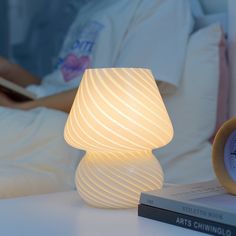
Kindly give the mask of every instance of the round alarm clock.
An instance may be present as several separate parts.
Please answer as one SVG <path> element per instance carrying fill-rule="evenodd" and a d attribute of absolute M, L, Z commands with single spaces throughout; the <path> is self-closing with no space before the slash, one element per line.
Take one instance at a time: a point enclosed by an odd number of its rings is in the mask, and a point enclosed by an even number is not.
<path fill-rule="evenodd" d="M 236 118 L 232 118 L 223 124 L 217 133 L 214 140 L 212 148 L 212 157 L 213 167 L 216 175 L 219 181 L 226 190 L 230 193 L 236 195 Z"/>

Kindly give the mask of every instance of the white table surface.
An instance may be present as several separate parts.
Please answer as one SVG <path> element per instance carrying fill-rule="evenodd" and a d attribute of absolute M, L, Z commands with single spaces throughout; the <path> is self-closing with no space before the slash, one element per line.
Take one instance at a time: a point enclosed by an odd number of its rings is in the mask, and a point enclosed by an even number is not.
<path fill-rule="evenodd" d="M 207 235 L 202 233 L 197 232 L 152 220 L 140 217 L 137 214 L 137 209 L 120 210 L 100 209 L 90 207 L 83 202 L 77 192 L 73 192 L 55 193 L 46 195 L 42 195 L 18 198 L 2 200 L 0 200 L 0 235 L 7 236 L 81 236 L 91 236 L 95 235 L 108 236 L 159 236 L 175 236 L 179 235 L 184 236 L 192 236 Z"/>

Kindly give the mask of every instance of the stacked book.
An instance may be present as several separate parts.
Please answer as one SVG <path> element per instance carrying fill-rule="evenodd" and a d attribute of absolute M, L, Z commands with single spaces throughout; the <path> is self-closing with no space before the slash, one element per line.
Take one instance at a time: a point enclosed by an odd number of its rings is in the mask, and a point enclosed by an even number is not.
<path fill-rule="evenodd" d="M 236 196 L 231 195 L 226 193 L 223 187 L 215 180 L 206 182 L 184 185 L 178 186 L 166 187 L 160 190 L 156 190 L 148 192 L 144 192 L 141 194 L 140 203 L 138 209 L 138 215 L 144 217 L 190 229 L 208 234 L 222 236 L 232 236 L 236 235 Z"/>

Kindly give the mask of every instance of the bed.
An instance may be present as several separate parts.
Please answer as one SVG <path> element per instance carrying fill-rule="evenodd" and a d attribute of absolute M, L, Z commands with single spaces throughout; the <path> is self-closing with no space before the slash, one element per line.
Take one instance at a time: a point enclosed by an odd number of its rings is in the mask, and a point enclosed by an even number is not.
<path fill-rule="evenodd" d="M 160 161 L 164 169 L 166 183 L 189 183 L 214 178 L 214 173 L 211 164 L 211 144 L 214 134 L 223 122 L 236 114 L 236 99 L 234 91 L 236 87 L 236 69 L 233 65 L 236 59 L 236 33 L 233 27 L 234 17 L 234 11 L 236 11 L 236 4 L 234 0 L 222 0 L 214 1 L 202 0 L 191 0 L 192 9 L 195 20 L 194 28 L 189 38 L 181 83 L 173 93 L 164 93 L 163 98 L 173 123 L 175 132 L 175 138 L 168 146 L 154 151 L 154 153 Z M 4 198 L 69 190 L 74 188 L 74 172 L 83 154 L 83 151 L 73 149 L 66 144 L 63 138 L 63 129 L 67 115 L 61 112 L 41 108 L 33 110 L 26 127 L 21 127 L 20 119 L 12 129 L 17 130 L 24 129 L 24 136 L 17 135 L 13 138 L 7 135 L 0 137 L 0 143 L 4 143 L 0 157 L 0 198 Z M 10 111 L 6 109 L 0 116 L 2 121 Z M 43 125 L 45 120 L 50 123 L 50 131 Z M 24 118 L 24 112 L 18 111 L 18 117 Z M 4 150 L 4 146 L 8 147 L 10 142 L 13 148 Z M 229 62 L 226 56 L 226 48 L 229 54 Z M 48 133 L 45 140 L 44 133 Z M 27 145 L 31 141 L 31 146 Z M 57 122 L 54 122 L 56 116 Z"/>

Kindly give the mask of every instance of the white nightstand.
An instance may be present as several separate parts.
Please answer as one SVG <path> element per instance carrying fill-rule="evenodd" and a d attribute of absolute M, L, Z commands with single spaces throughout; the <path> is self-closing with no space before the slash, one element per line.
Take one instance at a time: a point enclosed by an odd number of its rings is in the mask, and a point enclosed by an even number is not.
<path fill-rule="evenodd" d="M 98 209 L 87 206 L 81 199 L 75 190 L 74 192 L 56 193 L 46 195 L 42 195 L 10 199 L 0 200 L 0 235 L 7 236 L 86 236 L 100 235 L 103 236 L 150 236 L 175 236 L 179 235 L 184 236 L 192 236 L 207 235 L 201 233 L 166 224 L 137 216 L 137 209 L 119 210 Z"/>

